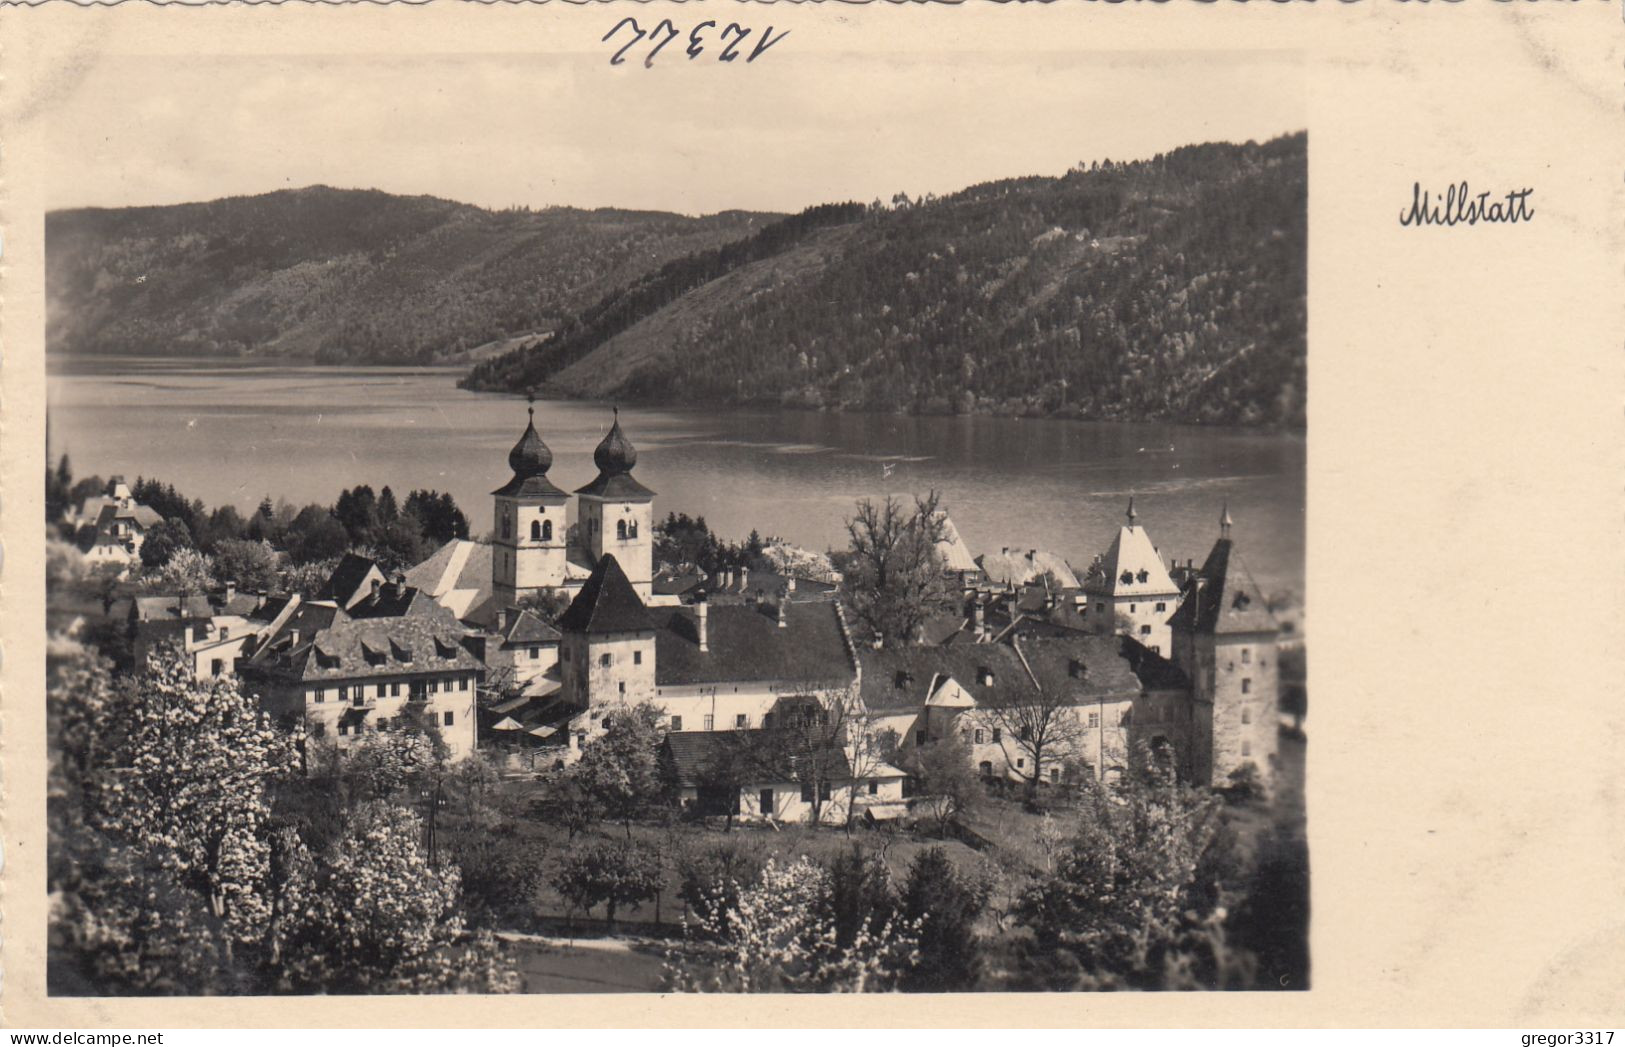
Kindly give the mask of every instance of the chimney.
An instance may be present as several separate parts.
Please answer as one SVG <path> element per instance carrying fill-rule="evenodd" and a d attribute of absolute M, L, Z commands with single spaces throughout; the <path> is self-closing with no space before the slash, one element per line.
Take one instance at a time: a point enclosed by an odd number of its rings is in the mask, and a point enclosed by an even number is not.
<path fill-rule="evenodd" d="M 382 580 L 377 578 L 371 579 L 371 595 L 375 600 L 379 597 L 382 584 Z"/>
<path fill-rule="evenodd" d="M 744 591 L 748 585 L 749 569 L 742 566 L 738 572 L 740 591 Z"/>
<path fill-rule="evenodd" d="M 788 589 L 780 594 L 776 611 L 778 628 L 783 629 L 787 628 L 787 608 L 789 604 L 789 598 Z"/>
<path fill-rule="evenodd" d="M 290 647 L 297 647 L 300 643 L 300 630 L 296 628 L 289 631 L 290 641 Z"/>
<path fill-rule="evenodd" d="M 224 594 L 225 602 L 229 603 L 234 600 L 236 593 L 236 582 L 234 580 L 225 582 L 224 589 Z"/>
<path fill-rule="evenodd" d="M 793 593 L 796 588 L 796 579 L 793 577 L 787 577 L 786 582 L 786 593 Z"/>
<path fill-rule="evenodd" d="M 985 606 L 981 598 L 973 599 L 973 618 L 975 635 L 978 640 L 985 640 L 987 628 L 985 616 Z"/>
<path fill-rule="evenodd" d="M 708 652 L 708 604 L 703 598 L 695 604 L 698 641 L 698 647 L 701 652 Z"/>

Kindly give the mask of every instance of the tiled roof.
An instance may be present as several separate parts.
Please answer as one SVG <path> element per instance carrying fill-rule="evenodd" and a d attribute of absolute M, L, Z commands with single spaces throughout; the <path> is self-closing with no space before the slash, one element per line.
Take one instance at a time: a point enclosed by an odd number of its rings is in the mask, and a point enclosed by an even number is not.
<path fill-rule="evenodd" d="M 1128 636 L 1122 636 L 1121 653 L 1145 688 L 1159 690 L 1184 689 L 1190 687 L 1190 681 L 1178 665 Z"/>
<path fill-rule="evenodd" d="M 707 608 L 707 652 L 698 650 L 698 611 L 692 607 L 654 609 L 659 624 L 656 633 L 656 684 L 662 686 L 759 681 L 782 681 L 796 685 L 827 687 L 849 685 L 854 671 L 836 606 L 829 602 L 789 603 L 785 609 L 786 627 L 779 627 L 776 606 L 765 604 L 712 605 Z"/>
<path fill-rule="evenodd" d="M 648 631 L 654 628 L 653 621 L 613 554 L 605 554 L 558 622 L 562 632 L 599 633 Z"/>
<path fill-rule="evenodd" d="M 523 478 L 516 475 L 505 484 L 492 492 L 493 495 L 523 498 L 535 498 L 561 503 L 568 500 L 568 494 L 554 484 L 544 475 L 535 475 Z"/>
<path fill-rule="evenodd" d="M 971 644 L 946 646 L 913 646 L 896 649 L 860 649 L 858 657 L 862 668 L 861 699 L 870 713 L 902 712 L 922 707 L 940 675 L 951 677 L 980 704 L 999 704 L 1034 698 L 1035 684 L 1014 649 L 1006 644 Z M 990 679 L 982 670 L 990 670 Z"/>
<path fill-rule="evenodd" d="M 1098 572 L 1092 571 L 1084 586 L 1089 592 L 1107 595 L 1144 596 L 1175 594 L 1177 590 L 1160 556 L 1143 527 L 1130 524 L 1121 528 L 1105 555 L 1098 563 Z"/>
<path fill-rule="evenodd" d="M 710 599 L 776 599 L 784 592 L 791 581 L 789 577 L 770 570 L 755 570 L 723 569 L 708 577 L 704 587 Z M 794 579 L 794 588 L 788 591 L 791 602 L 826 601 L 830 600 L 838 587 L 834 583 L 814 580 Z"/>
<path fill-rule="evenodd" d="M 188 596 L 168 595 L 137 596 L 132 598 L 132 617 L 138 621 L 180 621 L 204 619 L 227 615 L 249 617 L 261 610 L 262 598 L 253 592 L 237 592 L 228 600 L 223 593 L 200 594 Z"/>
<path fill-rule="evenodd" d="M 425 618 L 397 617 L 360 620 L 341 618 L 288 650 L 274 653 L 250 668 L 261 674 L 300 681 L 335 680 L 452 671 L 477 671 L 484 665 L 462 646 L 460 632 Z"/>
<path fill-rule="evenodd" d="M 989 553 L 977 558 L 976 563 L 991 582 L 1000 585 L 1021 585 L 1042 581 L 1046 573 L 1052 574 L 1061 588 L 1078 588 L 1080 583 L 1063 557 L 1043 550 L 1032 549 L 1026 552 L 1005 548 L 996 554 Z"/>
<path fill-rule="evenodd" d="M 1197 582 L 1191 585 L 1169 623 L 1177 630 L 1199 633 L 1227 634 L 1277 631 L 1279 627 L 1263 596 L 1229 538 L 1219 538 L 1201 569 Z"/>
<path fill-rule="evenodd" d="M 374 560 L 352 553 L 345 553 L 317 594 L 315 599 L 331 599 L 345 605 L 356 597 L 372 572 L 377 570 L 381 578 L 383 574 Z"/>
<path fill-rule="evenodd" d="M 937 544 L 937 551 L 943 559 L 945 568 L 951 571 L 972 572 L 978 570 L 978 564 L 951 519 L 946 512 L 938 512 L 943 525 L 944 539 Z"/>
<path fill-rule="evenodd" d="M 1015 645 L 1043 691 L 1048 694 L 1065 694 L 1073 696 L 1081 703 L 1102 698 L 1135 696 L 1144 688 L 1123 653 L 1123 638 L 1119 636 L 1075 635 L 1066 637 L 1037 637 L 1016 639 Z"/>
<path fill-rule="evenodd" d="M 652 579 L 652 592 L 659 595 L 683 595 L 702 585 L 706 580 L 705 574 L 696 567 L 676 572 L 664 566 Z"/>
<path fill-rule="evenodd" d="M 500 634 L 504 643 L 515 645 L 557 643 L 560 638 L 559 631 L 541 619 L 537 614 L 527 609 L 510 609 L 504 612 L 503 620 L 500 624 Z"/>
<path fill-rule="evenodd" d="M 820 780 L 830 782 L 850 780 L 853 771 L 846 752 L 830 735 L 810 738 L 800 730 L 774 728 L 747 730 L 668 732 L 663 743 L 664 756 L 682 786 L 693 787 L 703 780 L 708 770 L 725 760 L 738 761 L 735 765 L 745 785 L 798 781 L 798 767 L 813 759 L 820 761 L 816 776 Z"/>
<path fill-rule="evenodd" d="M 415 616 L 449 617 L 454 622 L 456 617 L 420 589 L 391 582 L 378 586 L 377 591 L 369 594 L 347 609 L 351 617 L 360 618 Z"/>
<path fill-rule="evenodd" d="M 590 483 L 578 489 L 575 493 L 610 500 L 647 502 L 654 498 L 655 492 L 644 486 L 628 473 L 619 473 L 611 475 L 600 474 Z"/>

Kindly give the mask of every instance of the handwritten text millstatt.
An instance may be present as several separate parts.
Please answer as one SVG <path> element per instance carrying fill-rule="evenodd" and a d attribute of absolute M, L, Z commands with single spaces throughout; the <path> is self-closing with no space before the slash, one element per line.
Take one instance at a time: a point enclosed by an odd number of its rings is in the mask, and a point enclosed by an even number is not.
<path fill-rule="evenodd" d="M 682 52 L 690 62 L 708 55 L 719 62 L 730 63 L 743 56 L 748 65 L 789 34 L 789 29 L 774 35 L 774 26 L 768 26 L 748 51 L 742 49 L 746 40 L 755 30 L 732 21 L 717 32 L 718 21 L 705 19 L 688 31 L 686 44 Z M 624 64 L 626 52 L 647 39 L 651 45 L 643 60 L 644 68 L 651 68 L 657 55 L 684 32 L 669 19 L 663 19 L 649 30 L 644 30 L 634 17 L 625 17 L 618 22 L 601 38 L 604 43 L 619 35 L 626 40 L 611 56 L 610 65 Z"/>
<path fill-rule="evenodd" d="M 1535 211 L 1527 204 L 1534 188 L 1525 188 L 1507 192 L 1504 196 L 1485 191 L 1475 195 L 1470 191 L 1468 182 L 1463 181 L 1449 186 L 1445 192 L 1436 196 L 1423 190 L 1419 182 L 1413 184 L 1413 199 L 1409 208 L 1400 213 L 1399 221 L 1402 226 L 1440 225 L 1444 226 L 1473 225 L 1480 223 L 1514 223 L 1532 221 Z"/>

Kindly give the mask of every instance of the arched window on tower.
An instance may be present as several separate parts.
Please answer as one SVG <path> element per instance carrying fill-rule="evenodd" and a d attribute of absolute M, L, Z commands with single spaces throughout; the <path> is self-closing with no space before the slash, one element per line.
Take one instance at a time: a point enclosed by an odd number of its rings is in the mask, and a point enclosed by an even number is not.
<path fill-rule="evenodd" d="M 627 523 L 624 519 L 617 521 L 617 538 L 620 540 L 626 540 L 628 536 L 627 529 Z"/>
<path fill-rule="evenodd" d="M 538 520 L 531 521 L 531 534 L 530 536 L 532 541 L 543 541 L 543 522 Z"/>
<path fill-rule="evenodd" d="M 548 542 L 553 540 L 553 525 L 551 520 L 546 520 L 541 522 L 540 533 L 540 541 Z"/>
<path fill-rule="evenodd" d="M 638 536 L 638 527 L 637 522 L 634 520 L 628 523 L 628 537 L 635 540 Z"/>
<path fill-rule="evenodd" d="M 502 536 L 505 540 L 511 537 L 511 518 L 507 513 L 503 513 L 502 518 Z"/>

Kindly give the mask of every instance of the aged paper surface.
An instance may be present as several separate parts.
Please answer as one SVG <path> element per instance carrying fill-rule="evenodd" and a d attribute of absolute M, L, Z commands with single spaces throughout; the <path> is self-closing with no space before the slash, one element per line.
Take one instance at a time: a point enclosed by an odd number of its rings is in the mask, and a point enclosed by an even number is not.
<path fill-rule="evenodd" d="M 679 43 L 644 69 L 639 50 L 614 67 L 602 38 L 626 12 L 619 5 L 220 7 L 7 8 L 1 16 L 0 163 L 3 167 L 4 711 L 4 1016 L 10 1026 L 737 1025 L 1478 1025 L 1563 1028 L 1617 1025 L 1625 1003 L 1625 823 L 1619 678 L 1625 666 L 1625 543 L 1621 542 L 1620 178 L 1625 166 L 1618 9 L 1599 2 L 1111 5 L 720 6 L 636 7 L 641 20 L 740 19 L 791 33 L 756 61 L 721 67 L 679 58 Z M 627 131 L 573 122 L 570 99 L 608 95 L 635 130 L 655 115 L 691 126 L 701 153 L 725 135 L 743 162 L 794 180 L 797 128 L 851 113 L 901 126 L 876 138 L 928 150 L 932 132 L 952 138 L 994 93 L 1010 127 L 1054 118 L 1041 103 L 1050 86 L 1102 57 L 1184 62 L 1244 52 L 1301 72 L 1297 110 L 1309 136 L 1309 371 L 1307 591 L 1315 612 L 1308 782 L 1313 989 L 1300 993 L 715 998 L 634 994 L 607 1007 L 587 997 L 534 998 L 90 999 L 46 995 L 44 608 L 39 476 L 45 457 L 43 215 L 76 179 L 107 191 L 211 163 L 211 142 L 178 134 L 121 156 L 119 143 L 142 140 L 144 78 L 166 68 L 267 70 L 364 56 L 421 67 L 421 77 L 389 97 L 361 83 L 328 99 L 332 121 L 366 123 L 434 109 L 448 58 L 507 77 L 538 123 L 534 138 L 477 141 L 447 166 Z M 1416 228 L 1400 224 L 1416 184 L 1437 189 L 1461 182 L 1502 193 L 1532 187 L 1526 223 Z M 585 172 L 616 188 L 588 205 L 626 203 L 640 179 L 694 178 L 684 153 L 642 155 L 628 142 L 619 155 L 645 170 Z M 298 143 L 283 126 L 235 141 L 282 165 Z M 1186 72 L 1161 102 L 1172 121 L 1203 80 Z M 1086 102 L 1102 111 L 1141 103 L 1115 94 L 1108 76 Z M 189 107 L 224 105 L 201 73 Z M 305 158 L 290 184 L 319 182 L 321 165 Z M 267 75 L 260 90 L 299 91 L 301 82 Z M 724 207 L 694 185 L 694 212 Z M 1196 124 L 1187 141 L 1237 133 Z"/>

